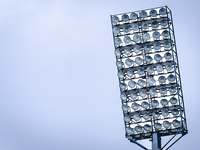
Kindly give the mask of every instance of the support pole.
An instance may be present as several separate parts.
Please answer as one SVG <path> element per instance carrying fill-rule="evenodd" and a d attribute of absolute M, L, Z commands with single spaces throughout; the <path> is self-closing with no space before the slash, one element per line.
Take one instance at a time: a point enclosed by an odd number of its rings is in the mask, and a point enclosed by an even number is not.
<path fill-rule="evenodd" d="M 152 150 L 160 150 L 161 148 L 161 139 L 160 135 L 155 132 L 154 131 L 152 138 Z"/>

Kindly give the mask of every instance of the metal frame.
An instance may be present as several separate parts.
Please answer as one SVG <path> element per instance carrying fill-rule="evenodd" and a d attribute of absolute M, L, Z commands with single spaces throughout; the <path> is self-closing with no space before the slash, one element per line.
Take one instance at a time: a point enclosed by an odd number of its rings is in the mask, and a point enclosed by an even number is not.
<path fill-rule="evenodd" d="M 188 133 L 187 129 L 187 125 L 185 111 L 183 96 L 181 81 L 180 72 L 177 53 L 176 43 L 175 39 L 173 23 L 171 10 L 166 6 L 154 8 L 153 9 L 165 8 L 167 10 L 167 14 L 163 17 L 158 18 L 154 18 L 154 20 L 160 21 L 162 19 L 167 19 L 168 24 L 166 29 L 168 29 L 170 37 L 166 41 L 171 41 L 171 48 L 167 50 L 164 51 L 167 52 L 171 52 L 173 57 L 172 61 L 167 61 L 173 64 L 173 71 L 170 73 L 174 73 L 175 75 L 176 82 L 171 84 L 162 85 L 162 86 L 158 85 L 154 87 L 157 91 L 158 90 L 162 87 L 168 87 L 173 85 L 177 87 L 176 88 L 177 92 L 168 96 L 174 97 L 176 94 L 178 99 L 178 104 L 176 108 L 178 108 L 180 113 L 179 117 L 181 118 L 181 126 L 178 128 L 167 129 L 159 131 L 156 131 L 153 127 L 154 123 L 161 119 L 153 119 L 153 117 L 151 117 L 151 125 L 152 129 L 150 132 L 130 135 L 126 134 L 126 136 L 130 141 L 131 142 L 136 144 L 142 148 L 146 150 L 148 149 L 136 141 L 138 140 L 147 139 L 151 139 L 157 143 L 157 148 L 161 150 L 163 150 L 177 134 L 181 134 L 183 135 L 179 138 L 166 149 L 168 149 L 173 145 L 181 138 Z M 142 47 L 147 43 L 142 39 L 141 43 L 135 43 L 116 46 L 115 39 L 115 37 L 118 37 L 128 35 L 134 35 L 134 33 L 128 33 L 130 34 L 114 35 L 113 33 L 114 45 L 115 49 L 119 49 L 122 52 L 124 48 L 128 48 L 130 49 L 134 47 L 135 45 L 139 45 Z M 147 55 L 159 53 L 161 51 L 150 52 L 152 53 L 146 53 L 143 49 L 142 53 L 134 55 L 134 57 L 138 56 L 142 56 L 143 58 L 143 63 L 142 67 L 144 68 L 150 65 L 146 63 L 145 64 L 144 59 Z M 161 143 L 162 142 L 158 141 L 159 137 L 163 136 L 167 136 L 170 135 L 174 135 L 161 149 Z M 152 22 L 152 18 L 145 20 L 140 18 L 136 21 L 140 26 L 143 21 Z M 146 121 L 142 122 L 134 122 L 126 123 L 124 120 L 125 127 L 131 126 L 129 125 L 143 123 Z M 147 109 L 149 110 L 139 111 L 140 115 L 147 111 L 152 115 L 152 112 L 156 109 Z M 127 89 L 123 92 L 120 88 L 120 93 L 125 92 L 128 96 L 133 90 Z M 125 81 L 132 80 L 132 78 L 129 78 L 125 77 L 123 81 L 119 79 L 119 83 L 124 83 Z M 134 32 L 143 36 L 144 32 L 142 28 L 139 28 L 139 32 Z M 150 100 L 150 104 L 151 103 L 153 99 L 157 98 L 158 97 L 153 97 L 151 96 L 146 98 L 146 100 Z M 112 22 L 112 17 L 118 15 L 123 15 L 124 13 L 121 14 L 111 15 L 111 20 L 112 30 L 114 26 Z M 127 68 L 122 69 L 118 68 L 118 72 L 122 70 L 125 74 L 127 70 L 131 68 Z M 130 112 L 128 113 L 123 111 L 123 115 L 127 114 L 131 116 L 136 112 Z M 128 58 L 128 57 L 121 53 L 120 60 Z M 166 72 L 168 73 L 160 73 L 154 74 L 154 76 L 158 76 L 164 74 L 168 74 L 171 72 Z M 126 24 L 121 23 L 117 24 L 118 27 L 122 28 Z M 164 39 L 160 40 L 156 40 L 160 43 L 164 43 L 166 40 Z M 144 78 L 147 80 L 148 75 L 146 71 L 145 70 L 145 74 Z M 170 110 L 174 108 L 176 107 L 173 106 L 168 106 L 170 107 L 165 107 Z M 137 68 L 142 66 L 137 66 L 133 68 L 132 69 L 133 71 L 139 69 Z M 132 101 L 129 96 L 128 100 L 125 102 L 127 103 Z M 157 111 L 161 112 L 164 107 L 162 108 L 157 109 Z M 135 22 L 129 22 L 127 24 L 131 25 Z M 152 87 L 145 86 L 147 90 L 151 88 Z M 149 41 L 148 43 L 152 45 L 153 41 Z M 146 9 L 143 11 L 148 11 L 152 9 Z M 145 99 L 138 99 L 137 101 L 145 100 Z M 119 59 L 117 56 L 116 58 L 117 62 Z M 162 62 L 161 64 L 166 64 L 166 62 Z M 168 119 L 170 118 L 163 118 L 163 120 Z M 143 10 L 135 12 L 139 13 Z M 163 30 L 161 29 L 163 28 L 155 30 L 155 31 L 159 30 Z M 155 142 L 152 142 L 152 148 L 154 143 Z M 151 64 L 154 66 L 158 63 L 154 64 Z M 124 103 L 124 101 L 122 101 L 122 106 Z M 151 31 L 146 31 L 149 32 L 153 32 L 153 30 Z M 141 88 L 137 89 L 138 90 L 143 89 Z M 157 140 L 154 138 L 157 137 Z M 160 98 L 163 97 L 162 95 Z M 148 121 L 145 122 L 149 122 L 149 119 Z M 131 13 L 133 12 L 128 12 Z M 176 118 L 178 117 L 173 117 Z"/>

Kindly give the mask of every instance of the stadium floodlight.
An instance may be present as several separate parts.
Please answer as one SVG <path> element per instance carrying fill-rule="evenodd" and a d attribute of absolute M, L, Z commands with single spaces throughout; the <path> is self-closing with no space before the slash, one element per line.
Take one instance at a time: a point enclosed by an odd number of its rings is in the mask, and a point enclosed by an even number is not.
<path fill-rule="evenodd" d="M 136 140 L 151 139 L 152 143 L 152 149 L 154 150 L 163 149 L 171 140 L 161 148 L 161 137 L 165 136 L 174 135 L 172 139 L 179 134 L 183 136 L 188 132 L 187 127 L 182 89 L 179 66 L 174 31 L 171 10 L 166 6 L 156 8 L 114 15 L 111 15 L 111 19 L 113 34 L 117 69 L 118 69 L 119 84 L 121 95 L 120 95 L 122 102 L 122 108 L 124 116 L 124 120 L 126 136 L 131 142 L 135 143 L 145 149 L 145 147 L 137 142 Z M 172 145 L 178 141 L 177 139 Z"/>

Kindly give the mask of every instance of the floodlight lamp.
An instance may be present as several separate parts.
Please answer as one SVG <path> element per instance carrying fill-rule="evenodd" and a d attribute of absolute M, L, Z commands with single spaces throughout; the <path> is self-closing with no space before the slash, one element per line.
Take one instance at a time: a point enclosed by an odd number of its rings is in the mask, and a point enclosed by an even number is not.
<path fill-rule="evenodd" d="M 131 92 L 130 95 L 130 96 L 132 99 L 136 99 L 137 98 L 137 94 L 135 92 Z"/>
<path fill-rule="evenodd" d="M 151 96 L 155 96 L 157 92 L 156 91 L 154 88 L 151 88 L 149 91 L 149 92 Z"/>
<path fill-rule="evenodd" d="M 128 127 L 125 129 L 127 134 L 130 134 L 134 131 L 129 127 Z"/>
<path fill-rule="evenodd" d="M 168 82 L 174 82 L 175 80 L 175 76 L 172 74 L 171 74 L 166 78 L 170 81 Z"/>
<path fill-rule="evenodd" d="M 155 10 L 151 10 L 150 13 L 151 18 L 152 17 L 156 17 L 157 13 L 157 11 Z"/>
<path fill-rule="evenodd" d="M 149 63 L 153 60 L 151 56 L 146 56 L 146 58 L 145 59 L 147 63 Z"/>
<path fill-rule="evenodd" d="M 133 118 L 135 121 L 139 121 L 140 119 L 140 115 L 137 113 L 136 112 L 133 116 Z"/>
<path fill-rule="evenodd" d="M 127 97 L 125 93 L 122 93 L 121 96 L 120 96 L 123 101 L 124 101 L 128 98 Z"/>
<path fill-rule="evenodd" d="M 124 32 L 126 33 L 130 32 L 130 27 L 128 26 L 124 26 L 123 29 Z"/>
<path fill-rule="evenodd" d="M 139 104 L 135 103 L 134 103 L 130 106 L 135 110 L 137 110 L 139 108 Z"/>
<path fill-rule="evenodd" d="M 159 106 L 159 102 L 157 100 L 153 100 L 152 103 L 152 107 L 154 107 L 154 108 L 158 106 Z"/>
<path fill-rule="evenodd" d="M 160 103 L 162 103 L 160 104 L 164 106 L 168 105 L 168 101 L 166 99 L 162 99 Z"/>
<path fill-rule="evenodd" d="M 131 120 L 131 119 L 127 114 L 124 118 L 125 123 L 126 122 L 130 122 Z"/>
<path fill-rule="evenodd" d="M 171 93 L 175 93 L 177 89 L 176 88 L 175 86 L 171 86 L 170 88 L 169 86 L 169 92 Z"/>
<path fill-rule="evenodd" d="M 119 50 L 115 50 L 115 54 L 118 58 L 119 56 L 120 58 L 121 54 Z"/>
<path fill-rule="evenodd" d="M 176 116 L 179 114 L 179 110 L 177 109 L 173 109 L 172 112 L 173 115 Z"/>
<path fill-rule="evenodd" d="M 153 85 L 155 83 L 155 79 L 153 77 L 149 77 L 148 80 L 147 80 L 150 85 Z"/>
<path fill-rule="evenodd" d="M 120 28 L 116 26 L 112 28 L 114 29 L 113 30 L 114 34 L 118 34 L 120 32 Z"/>
<path fill-rule="evenodd" d="M 159 64 L 156 66 L 156 68 L 158 72 L 162 72 L 163 70 L 163 66 Z"/>
<path fill-rule="evenodd" d="M 129 20 L 129 16 L 126 14 L 125 13 L 122 17 L 122 20 L 125 22 Z"/>
<path fill-rule="evenodd" d="M 148 113 L 144 113 L 143 116 L 144 119 L 147 120 L 151 117 L 150 116 Z"/>
<path fill-rule="evenodd" d="M 127 44 L 131 42 L 131 38 L 129 36 L 125 36 L 124 38 L 124 42 Z"/>
<path fill-rule="evenodd" d="M 138 85 L 142 87 L 144 86 L 145 82 L 144 80 L 140 79 L 138 81 Z"/>
<path fill-rule="evenodd" d="M 170 100 L 170 102 L 173 106 L 174 105 L 177 103 L 177 99 L 174 97 L 173 96 Z"/>
<path fill-rule="evenodd" d="M 144 41 L 145 40 L 149 40 L 150 38 L 150 37 L 149 33 L 144 33 L 143 36 Z"/>
<path fill-rule="evenodd" d="M 150 75 L 151 74 L 154 72 L 154 67 L 150 65 L 147 67 L 147 71 Z"/>
<path fill-rule="evenodd" d="M 140 126 L 136 126 L 135 128 L 136 132 L 141 133 L 142 131 L 142 127 Z"/>
<path fill-rule="evenodd" d="M 145 101 L 141 103 L 141 106 L 145 109 L 147 109 L 149 106 L 149 104 Z"/>
<path fill-rule="evenodd" d="M 167 89 L 163 87 L 163 88 L 160 89 L 161 96 L 162 95 L 168 94 L 167 93 Z"/>
<path fill-rule="evenodd" d="M 153 21 L 151 25 L 153 29 L 154 28 L 158 28 L 159 24 L 157 21 Z"/>
<path fill-rule="evenodd" d="M 159 50 L 161 47 L 160 43 L 158 42 L 154 42 L 153 47 L 155 50 Z"/>
<path fill-rule="evenodd" d="M 155 123 L 154 127 L 155 127 L 156 130 L 160 130 L 162 127 L 160 123 Z"/>
<path fill-rule="evenodd" d="M 119 18 L 117 16 L 113 16 L 112 18 L 112 22 L 116 24 L 119 22 Z"/>
<path fill-rule="evenodd" d="M 169 114 L 168 110 L 167 109 L 163 109 L 162 112 L 163 117 L 167 117 Z"/>
<path fill-rule="evenodd" d="M 142 29 L 146 29 L 145 30 L 149 28 L 149 23 L 147 22 L 143 22 L 142 25 Z"/>
<path fill-rule="evenodd" d="M 125 47 L 124 52 L 126 55 L 130 55 L 130 49 L 126 48 Z"/>
<path fill-rule="evenodd" d="M 167 41 L 165 42 L 164 43 L 164 48 L 170 48 L 171 46 L 171 42 Z"/>
<path fill-rule="evenodd" d="M 130 17 L 132 20 L 136 20 L 138 16 L 137 14 L 133 12 L 134 13 L 131 13 Z"/>
<path fill-rule="evenodd" d="M 140 41 L 140 36 L 136 34 L 136 35 L 133 36 L 133 41 L 137 43 L 138 42 Z"/>
<path fill-rule="evenodd" d="M 166 78 L 164 76 L 160 76 L 158 79 L 158 81 L 162 84 L 166 82 Z"/>
<path fill-rule="evenodd" d="M 151 45 L 150 44 L 146 44 L 145 46 L 144 44 L 144 50 L 148 52 L 151 51 Z"/>
<path fill-rule="evenodd" d="M 133 31 L 137 31 L 139 28 L 138 24 L 134 23 L 132 25 L 132 29 Z"/>
<path fill-rule="evenodd" d="M 145 73 L 143 68 L 138 68 L 138 70 L 137 71 L 139 75 L 143 75 Z"/>
<path fill-rule="evenodd" d="M 127 73 L 128 76 L 131 77 L 133 76 L 133 71 L 132 70 L 128 70 Z"/>
<path fill-rule="evenodd" d="M 130 88 L 134 88 L 135 86 L 135 82 L 133 81 L 129 81 L 128 84 Z"/>
<path fill-rule="evenodd" d="M 124 83 L 120 83 L 120 88 L 123 92 L 126 88 L 128 86 Z"/>
<path fill-rule="evenodd" d="M 153 34 L 153 38 L 158 39 L 160 37 L 160 33 L 157 31 L 156 30 Z"/>
<path fill-rule="evenodd" d="M 161 8 L 159 11 L 160 15 L 165 15 L 167 12 L 165 8 Z"/>
<path fill-rule="evenodd" d="M 164 57 L 166 58 L 164 59 L 170 60 L 172 58 L 172 54 L 168 52 L 166 53 L 165 53 Z"/>
<path fill-rule="evenodd" d="M 144 130 L 146 131 L 150 131 L 151 130 L 151 126 L 147 124 L 145 125 L 144 126 Z"/>
<path fill-rule="evenodd" d="M 123 62 L 119 61 L 117 61 L 116 64 L 118 68 L 122 68 L 123 66 Z"/>
<path fill-rule="evenodd" d="M 127 112 L 130 108 L 129 106 L 125 105 L 122 106 L 123 111 Z"/>
<path fill-rule="evenodd" d="M 177 120 L 173 120 L 172 125 L 173 123 L 174 127 L 179 127 L 180 126 L 180 122 Z"/>
<path fill-rule="evenodd" d="M 127 66 L 131 66 L 133 64 L 133 60 L 132 60 L 128 58 L 128 60 L 127 58 L 125 62 Z"/>
<path fill-rule="evenodd" d="M 164 19 L 161 21 L 161 26 L 166 27 L 168 22 L 166 21 L 168 20 Z"/>
<path fill-rule="evenodd" d="M 161 61 L 162 58 L 160 54 L 156 54 L 155 56 L 154 54 L 154 58 L 157 62 Z"/>
<path fill-rule="evenodd" d="M 140 12 L 140 17 L 142 18 L 146 18 L 147 16 L 147 12 L 143 11 Z"/>
<path fill-rule="evenodd" d="M 162 36 L 166 38 L 167 37 L 169 36 L 169 31 L 168 30 L 164 30 L 162 33 Z"/>
<path fill-rule="evenodd" d="M 121 79 L 125 78 L 124 77 L 124 75 L 122 71 L 119 71 L 118 73 L 118 77 Z"/>
<path fill-rule="evenodd" d="M 166 63 L 165 66 L 166 70 L 169 71 L 173 69 L 172 64 L 170 63 Z"/>
<path fill-rule="evenodd" d="M 121 39 L 117 37 L 115 40 L 116 45 L 120 45 L 122 42 L 122 40 Z"/>
<path fill-rule="evenodd" d="M 140 46 L 136 45 L 134 48 L 134 52 L 137 53 L 141 52 L 140 51 Z"/>
<path fill-rule="evenodd" d="M 158 111 L 154 111 L 153 113 L 153 117 L 156 119 L 159 118 L 160 115 Z"/>
<path fill-rule="evenodd" d="M 141 91 L 139 92 L 141 97 L 143 98 L 146 97 L 146 91 L 142 89 L 143 90 L 139 90 Z"/>
<path fill-rule="evenodd" d="M 170 123 L 168 121 L 164 121 L 163 124 L 164 128 L 166 128 L 166 129 L 170 127 Z"/>
<path fill-rule="evenodd" d="M 135 60 L 135 61 L 139 66 L 141 64 L 143 60 L 139 57 L 138 56 Z"/>

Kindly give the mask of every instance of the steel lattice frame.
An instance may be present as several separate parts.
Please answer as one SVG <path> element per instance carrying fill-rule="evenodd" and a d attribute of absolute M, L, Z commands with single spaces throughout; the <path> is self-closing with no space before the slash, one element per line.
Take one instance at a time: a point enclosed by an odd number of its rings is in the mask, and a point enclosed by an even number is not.
<path fill-rule="evenodd" d="M 156 132 L 161 136 L 164 136 L 180 134 L 187 134 L 187 126 L 184 105 L 182 87 L 176 45 L 171 11 L 167 6 L 156 8 L 114 15 L 111 15 L 111 22 L 113 31 L 113 35 L 118 72 L 120 88 L 122 103 L 123 113 L 126 121 L 124 121 L 125 125 L 126 137 L 130 139 L 137 140 L 152 138 L 152 134 Z M 158 81 L 160 76 L 164 76 L 166 80 L 163 84 Z M 145 83 L 144 87 L 139 86 L 138 82 L 141 78 Z M 167 129 L 163 125 L 163 121 L 168 121 L 170 125 Z M 154 32 L 159 32 L 160 36 L 157 39 L 153 37 Z M 142 102 L 148 102 L 148 108 L 142 108 Z M 175 76 L 175 80 L 173 81 L 168 80 L 169 75 Z M 161 60 L 155 60 L 155 55 L 158 54 L 161 56 Z M 148 82 L 152 76 L 155 82 L 153 85 Z M 145 112 L 149 114 L 150 118 L 145 120 L 144 117 Z M 171 103 L 171 98 L 177 98 L 177 103 Z M 153 103 L 154 103 L 156 99 L 159 103 L 158 107 L 154 107 Z M 151 127 L 149 131 L 144 129 L 145 124 Z M 150 62 L 146 61 L 150 55 L 154 59 Z M 153 67 L 153 74 L 147 69 L 149 66 Z M 165 106 L 161 104 L 161 99 L 166 99 Z M 139 75 L 137 70 L 144 71 L 144 75 Z M 136 35 L 140 35 L 140 40 L 136 39 L 132 38 Z M 143 61 L 140 63 L 136 64 L 136 58 Z M 169 60 L 166 53 L 170 53 L 172 57 Z M 156 95 L 150 93 L 151 88 L 155 92 L 156 90 Z M 155 21 L 158 23 L 158 27 L 154 29 Z M 137 31 L 133 25 L 137 24 L 139 27 Z M 162 71 L 158 71 L 157 66 L 160 65 Z M 170 114 L 162 116 L 166 110 Z M 132 105 L 140 107 L 137 109 L 133 109 Z M 167 32 L 168 30 L 169 35 L 164 35 L 163 31 Z M 148 29 L 143 25 L 148 23 L 149 25 Z M 173 67 L 171 70 L 167 67 L 171 64 Z M 133 81 L 132 86 L 129 86 L 129 81 Z M 138 117 L 139 115 L 139 119 L 134 120 L 134 115 Z M 177 109 L 179 114 L 173 115 L 176 110 L 177 113 Z M 135 19 L 133 14 L 137 14 L 137 18 Z M 155 10 L 153 16 L 152 14 L 151 10 Z M 156 118 L 155 119 L 155 114 L 160 117 Z M 140 50 L 138 53 L 138 47 L 139 46 Z M 147 16 L 145 18 L 145 11 Z M 133 75 L 131 78 L 131 71 Z M 155 11 L 158 13 L 155 15 Z M 151 47 L 151 50 L 147 49 Z M 161 95 L 160 91 L 163 91 Z M 144 96 L 145 92 L 147 96 Z M 138 132 L 134 129 L 138 129 Z M 159 128 L 161 124 L 161 128 Z"/>

